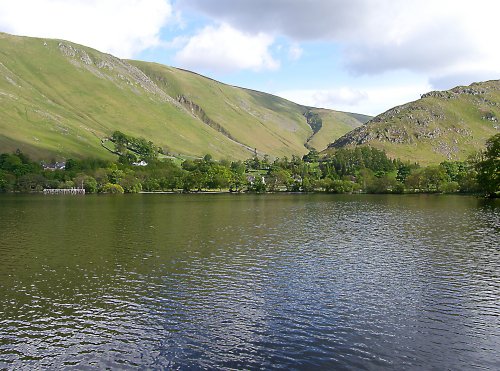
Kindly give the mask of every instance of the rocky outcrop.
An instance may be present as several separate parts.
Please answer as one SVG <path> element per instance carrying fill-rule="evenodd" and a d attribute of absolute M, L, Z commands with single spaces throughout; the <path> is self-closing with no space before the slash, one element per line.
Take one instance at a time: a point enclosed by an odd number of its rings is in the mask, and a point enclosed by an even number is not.
<path fill-rule="evenodd" d="M 404 153 L 404 148 L 411 148 L 415 152 L 415 147 L 426 142 L 426 151 L 430 146 L 434 152 L 448 159 L 456 159 L 459 153 L 465 153 L 470 150 L 465 149 L 475 143 L 485 141 L 489 135 L 493 135 L 495 130 L 499 130 L 498 119 L 500 103 L 500 80 L 481 83 L 475 83 L 468 86 L 459 86 L 447 91 L 435 91 L 424 94 L 420 100 L 395 107 L 377 116 L 364 125 L 348 133 L 331 144 L 327 148 L 337 148 L 360 145 L 379 145 L 385 148 L 393 148 L 396 153 Z M 474 137 L 482 134 L 484 137 Z"/>
<path fill-rule="evenodd" d="M 492 91 L 499 90 L 500 88 L 500 80 L 492 80 L 481 83 L 474 83 L 468 86 L 458 86 L 449 90 L 443 91 L 432 91 L 421 95 L 421 98 L 426 98 L 430 97 L 442 99 L 455 99 L 463 95 L 475 96 L 479 96 L 484 95 Z"/>
<path fill-rule="evenodd" d="M 219 124 L 210 118 L 200 106 L 183 95 L 179 95 L 176 100 L 180 103 L 190 112 L 196 117 L 198 118 L 207 125 L 231 139 L 235 140 L 227 130 Z"/>
<path fill-rule="evenodd" d="M 176 100 L 188 111 L 194 116 L 213 129 L 219 132 L 235 143 L 243 147 L 249 151 L 253 152 L 255 149 L 239 141 L 235 138 L 222 126 L 210 118 L 206 113 L 199 105 L 192 101 L 184 95 L 179 95 Z"/>
<path fill-rule="evenodd" d="M 500 80 L 492 80 L 482 83 L 474 83 L 469 86 L 458 86 L 452 89 L 445 91 L 432 91 L 421 95 L 421 99 L 430 98 L 435 98 L 445 100 L 449 100 L 458 99 L 465 96 L 470 97 L 474 97 L 476 105 L 483 104 L 487 104 L 487 105 L 500 107 L 500 103 L 487 98 L 484 96 L 500 90 Z"/>
<path fill-rule="evenodd" d="M 70 43 L 64 42 L 59 42 L 58 47 L 61 53 L 68 58 L 72 63 L 85 68 L 98 77 L 112 80 L 116 82 L 123 83 L 133 89 L 139 88 L 143 91 L 153 95 L 162 101 L 177 104 L 177 102 L 156 85 L 147 75 L 138 68 L 120 59 L 108 54 L 95 53 L 99 56 L 94 56 L 89 52 L 82 48 L 77 47 Z"/>
<path fill-rule="evenodd" d="M 498 119 L 494 113 L 490 112 L 485 112 L 483 116 L 480 118 L 483 120 L 489 121 L 494 123 L 498 123 Z"/>

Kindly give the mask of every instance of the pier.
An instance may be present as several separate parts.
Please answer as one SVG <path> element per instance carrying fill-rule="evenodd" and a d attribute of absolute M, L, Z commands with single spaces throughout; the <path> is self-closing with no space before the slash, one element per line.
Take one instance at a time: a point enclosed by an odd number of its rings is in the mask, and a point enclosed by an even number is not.
<path fill-rule="evenodd" d="M 85 189 L 81 188 L 71 188 L 69 189 L 45 189 L 43 190 L 43 194 L 48 195 L 84 195 L 85 193 Z"/>

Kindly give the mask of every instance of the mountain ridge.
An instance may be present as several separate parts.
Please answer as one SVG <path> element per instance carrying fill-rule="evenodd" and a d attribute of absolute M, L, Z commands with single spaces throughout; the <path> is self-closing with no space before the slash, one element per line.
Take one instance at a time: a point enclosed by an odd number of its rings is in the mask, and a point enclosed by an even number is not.
<path fill-rule="evenodd" d="M 304 115 L 311 108 L 297 104 L 274 95 L 222 83 L 194 72 L 150 62 L 124 60 L 88 47 L 61 40 L 24 37 L 0 33 L 0 139 L 0 149 L 3 153 L 18 148 L 36 158 L 61 158 L 94 156 L 110 158 L 111 154 L 101 146 L 101 140 L 117 130 L 152 141 L 169 153 L 187 156 L 200 156 L 208 152 L 217 158 L 249 158 L 255 151 L 275 157 L 307 154 L 309 139 L 322 150 L 334 139 L 363 123 L 365 116 L 337 111 L 312 108 L 323 120 L 322 132 L 314 133 Z"/>
<path fill-rule="evenodd" d="M 500 115 L 500 80 L 491 80 L 483 82 L 476 82 L 466 86 L 459 86 L 443 91 L 432 91 L 421 95 L 420 99 L 392 108 L 373 118 L 364 125 L 342 136 L 328 146 L 327 152 L 339 148 L 366 145 L 385 150 L 391 157 L 420 162 L 424 164 L 433 163 L 438 163 L 445 160 L 463 160 L 476 151 L 482 149 L 487 139 L 497 133 L 500 129 L 498 122 Z"/>

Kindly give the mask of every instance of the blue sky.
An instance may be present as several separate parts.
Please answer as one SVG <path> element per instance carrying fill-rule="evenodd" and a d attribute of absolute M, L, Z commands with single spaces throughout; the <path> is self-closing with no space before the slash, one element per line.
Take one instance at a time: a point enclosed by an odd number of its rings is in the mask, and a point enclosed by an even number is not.
<path fill-rule="evenodd" d="M 120 57 L 151 61 L 192 70 L 226 83 L 276 94 L 302 104 L 375 115 L 397 105 L 416 99 L 428 90 L 439 90 L 476 81 L 500 78 L 500 50 L 497 46 L 497 17 L 500 7 L 495 0 L 458 1 L 441 0 L 180 0 L 0 0 L 0 31 L 21 35 L 67 39 Z"/>

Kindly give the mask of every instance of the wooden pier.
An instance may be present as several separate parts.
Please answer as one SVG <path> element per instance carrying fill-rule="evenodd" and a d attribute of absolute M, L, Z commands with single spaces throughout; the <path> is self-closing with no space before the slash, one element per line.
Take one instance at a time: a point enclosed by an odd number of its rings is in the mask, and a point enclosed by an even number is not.
<path fill-rule="evenodd" d="M 48 195 L 84 195 L 85 193 L 85 189 L 77 188 L 71 188 L 69 189 L 45 189 L 43 190 L 43 194 Z"/>

